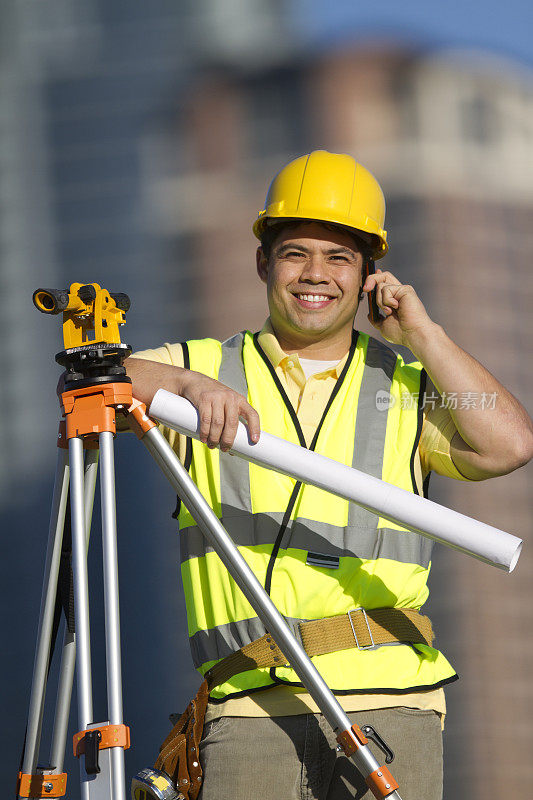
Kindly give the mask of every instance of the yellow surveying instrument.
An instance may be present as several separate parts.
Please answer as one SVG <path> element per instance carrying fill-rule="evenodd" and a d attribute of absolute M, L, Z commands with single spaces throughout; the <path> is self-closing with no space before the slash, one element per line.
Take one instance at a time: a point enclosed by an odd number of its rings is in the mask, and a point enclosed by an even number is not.
<path fill-rule="evenodd" d="M 199 527 L 269 632 L 266 636 L 268 657 L 291 665 L 335 732 L 339 751 L 352 759 L 375 797 L 401 800 L 397 783 L 386 765 L 380 765 L 367 744 L 371 738 L 384 753 L 388 764 L 394 756 L 373 727 L 352 725 L 349 719 L 194 482 L 141 403 L 133 399 L 131 383 L 122 364 L 132 349 L 120 342 L 119 327 L 124 323 L 130 300 L 123 294 L 112 294 L 98 285 L 73 283 L 68 290 L 38 289 L 33 296 L 34 304 L 43 314 L 63 314 L 64 350 L 56 355 L 56 361 L 66 369 L 60 399 L 63 418 L 59 428 L 58 453 L 27 728 L 16 793 L 17 798 L 64 797 L 67 779 L 63 769 L 72 686 L 76 672 L 79 730 L 74 736 L 73 749 L 79 760 L 82 800 L 126 800 L 124 750 L 130 746 L 130 729 L 123 723 L 113 442 L 117 412 L 125 415 L 132 430 L 143 443 L 196 520 Z M 201 790 L 202 778 L 198 746 L 202 728 L 200 710 L 205 708 L 217 669 L 213 666 L 191 704 L 165 742 L 154 768 L 141 770 L 133 779 L 131 793 L 133 800 L 195 800 Z M 99 454 L 101 466 L 100 485 L 101 495 L 108 716 L 104 721 L 96 722 L 93 715 L 87 553 Z M 46 687 L 59 616 L 63 610 L 66 619 L 50 754 L 45 765 L 38 763 Z"/>

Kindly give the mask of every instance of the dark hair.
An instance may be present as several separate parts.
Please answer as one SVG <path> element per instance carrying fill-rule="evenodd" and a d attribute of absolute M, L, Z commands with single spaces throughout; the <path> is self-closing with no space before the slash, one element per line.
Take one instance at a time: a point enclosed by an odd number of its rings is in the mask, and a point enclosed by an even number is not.
<path fill-rule="evenodd" d="M 270 225 L 265 225 L 261 234 L 261 247 L 267 260 L 270 258 L 273 243 L 284 230 L 289 230 L 297 227 L 302 224 L 311 224 L 314 220 L 302 220 L 285 221 Z M 362 255 L 365 262 L 373 257 L 373 248 L 353 231 L 348 228 L 330 223 L 320 221 L 320 224 L 331 230 L 335 230 L 340 229 L 348 233 L 352 238 L 357 249 Z"/>

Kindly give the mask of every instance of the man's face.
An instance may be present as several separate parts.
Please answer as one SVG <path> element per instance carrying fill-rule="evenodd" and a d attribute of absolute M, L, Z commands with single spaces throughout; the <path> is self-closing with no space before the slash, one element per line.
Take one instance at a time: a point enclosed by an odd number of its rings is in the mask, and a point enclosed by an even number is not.
<path fill-rule="evenodd" d="M 274 241 L 268 262 L 260 247 L 257 254 L 257 270 L 262 281 L 266 283 L 270 315 L 274 329 L 283 342 L 293 347 L 309 345 L 319 341 L 340 343 L 350 340 L 353 321 L 358 305 L 358 297 L 361 285 L 363 258 L 353 237 L 343 229 L 312 222 L 284 229 Z"/>

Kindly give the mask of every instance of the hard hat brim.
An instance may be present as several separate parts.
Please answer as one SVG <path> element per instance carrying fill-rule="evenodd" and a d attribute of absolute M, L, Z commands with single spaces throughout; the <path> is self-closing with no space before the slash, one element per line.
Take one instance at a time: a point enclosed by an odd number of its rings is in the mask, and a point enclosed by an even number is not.
<path fill-rule="evenodd" d="M 339 220 L 319 218 L 313 218 L 306 216 L 272 217 L 264 215 L 258 218 L 254 223 L 253 228 L 253 232 L 257 239 L 261 240 L 264 231 L 267 227 L 304 222 L 315 222 L 319 224 L 331 225 L 359 237 L 370 246 L 372 250 L 373 258 L 377 260 L 385 256 L 388 251 L 388 246 L 385 238 L 379 235 L 348 225 L 340 223 Z M 386 232 L 382 232 L 386 237 Z"/>

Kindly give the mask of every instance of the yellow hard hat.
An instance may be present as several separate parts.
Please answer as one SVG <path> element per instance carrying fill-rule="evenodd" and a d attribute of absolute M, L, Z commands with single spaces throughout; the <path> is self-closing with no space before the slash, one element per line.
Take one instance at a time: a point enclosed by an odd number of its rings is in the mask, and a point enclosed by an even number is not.
<path fill-rule="evenodd" d="M 266 225 L 285 220 L 313 220 L 331 223 L 371 235 L 374 259 L 382 258 L 387 252 L 386 232 L 383 227 L 385 219 L 385 200 L 380 186 L 374 176 L 351 156 L 346 154 L 335 154 L 321 149 L 293 160 L 276 175 L 269 188 L 264 206 L 253 226 L 254 235 L 260 239 Z"/>

